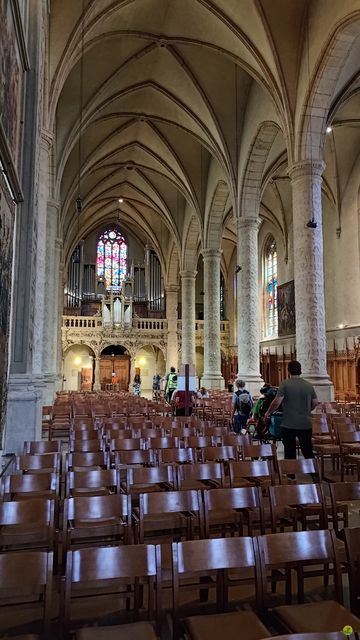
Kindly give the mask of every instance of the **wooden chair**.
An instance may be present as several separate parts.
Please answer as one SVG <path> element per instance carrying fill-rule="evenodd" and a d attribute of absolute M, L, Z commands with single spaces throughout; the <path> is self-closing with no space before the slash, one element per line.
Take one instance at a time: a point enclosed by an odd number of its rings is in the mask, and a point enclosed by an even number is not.
<path fill-rule="evenodd" d="M 178 538 L 192 539 L 196 536 L 203 537 L 203 513 L 201 493 L 193 490 L 175 491 L 139 494 L 139 510 L 135 509 L 133 513 L 135 542 L 144 543 L 147 536 L 159 540 L 165 536 L 170 536 Z"/>
<path fill-rule="evenodd" d="M 286 604 L 271 609 L 272 617 L 283 631 L 290 633 L 329 632 L 340 629 L 347 625 L 351 625 L 355 630 L 360 629 L 360 620 L 342 606 L 342 594 L 341 573 L 336 552 L 335 537 L 334 531 L 322 530 L 316 531 L 285 532 L 257 537 L 260 556 L 260 565 L 262 585 L 261 593 L 263 610 L 267 609 L 271 604 L 268 586 L 280 581 L 285 585 L 285 596 Z M 329 565 L 332 565 L 332 571 L 334 578 L 335 600 L 326 600 L 319 602 L 304 603 L 305 597 L 305 579 L 329 573 Z M 297 604 L 292 604 L 292 582 L 291 578 L 293 571 L 297 576 Z M 324 567 L 319 569 L 319 564 Z"/>
<path fill-rule="evenodd" d="M 26 620 L 26 631 L 31 631 L 31 622 L 28 617 L 37 613 L 33 610 L 34 606 L 42 611 L 41 618 L 44 631 L 48 634 L 50 627 L 51 605 L 53 574 L 53 553 L 44 551 L 19 551 L 15 553 L 6 553 L 0 554 L 0 615 L 2 628 L 6 620 L 1 617 L 9 614 L 11 609 L 11 613 L 18 616 L 12 630 L 14 632 L 18 624 L 21 633 L 22 620 Z M 27 616 L 26 612 L 27 608 L 29 612 Z"/>
<path fill-rule="evenodd" d="M 61 453 L 61 441 L 25 441 L 24 446 L 24 455 L 35 455 L 53 453 Z"/>
<path fill-rule="evenodd" d="M 349 514 L 348 503 L 354 501 L 360 501 L 360 482 L 339 482 L 329 484 L 332 509 L 333 526 L 336 532 L 339 532 L 342 527 L 340 526 L 340 522 L 342 522 L 344 527 L 349 527 Z"/>
<path fill-rule="evenodd" d="M 176 437 L 166 436 L 168 437 L 149 437 L 147 441 L 147 448 L 154 450 L 167 449 L 179 448 L 181 444 L 180 439 Z"/>
<path fill-rule="evenodd" d="M 267 629 L 253 611 L 237 611 L 227 612 L 228 593 L 230 586 L 238 586 L 240 580 L 231 580 L 230 575 L 241 570 L 252 574 L 243 582 L 252 584 L 258 600 L 259 590 L 256 575 L 256 562 L 257 550 L 251 537 L 237 537 L 173 543 L 172 548 L 173 596 L 173 637 L 177 640 L 181 637 L 182 626 L 185 627 L 186 636 L 192 640 L 217 640 L 222 637 L 228 640 L 237 640 L 241 637 L 251 640 L 259 640 L 270 635 Z M 198 593 L 210 588 L 216 588 L 216 603 L 217 613 L 209 615 L 193 615 L 182 620 L 181 626 L 180 591 L 186 589 L 194 590 Z"/>
<path fill-rule="evenodd" d="M 347 528 L 344 530 L 345 544 L 347 560 L 350 594 L 350 604 L 351 610 L 355 615 L 360 616 L 360 527 L 355 528 Z"/>
<path fill-rule="evenodd" d="M 173 491 L 177 489 L 177 479 L 174 467 L 170 465 L 158 467 L 145 467 L 131 468 L 127 469 L 126 480 L 122 487 L 125 493 L 137 496 L 141 493 L 144 493 L 156 491 Z"/>
<path fill-rule="evenodd" d="M 202 449 L 208 447 L 213 447 L 213 439 L 209 436 L 189 436 L 185 442 L 185 447 L 194 449 L 196 452 L 196 462 L 203 462 L 202 455 Z"/>
<path fill-rule="evenodd" d="M 236 487 L 247 486 L 250 484 L 260 485 L 263 487 L 275 483 L 275 479 L 272 462 L 265 460 L 257 460 L 253 461 L 245 461 L 229 462 L 229 467 L 230 487 Z"/>
<path fill-rule="evenodd" d="M 114 469 L 100 469 L 102 470 L 81 471 L 69 472 L 66 478 L 66 498 L 97 495 L 105 495 L 118 494 L 121 492 L 120 483 L 120 474 L 118 470 Z"/>
<path fill-rule="evenodd" d="M 268 460 L 272 460 L 276 470 L 277 466 L 276 447 L 274 444 L 252 444 L 250 445 L 243 445 L 242 450 L 242 456 L 243 460 L 253 460 L 257 459 Z"/>
<path fill-rule="evenodd" d="M 252 438 L 250 434 L 245 434 L 245 435 L 233 433 L 227 433 L 222 436 L 221 441 L 222 446 L 234 446 L 240 449 L 245 445 L 248 445 L 252 444 Z"/>
<path fill-rule="evenodd" d="M 31 499 L 18 501 L 12 501 L 0 503 L 0 550 L 2 551 L 31 549 L 38 548 L 53 550 L 55 529 L 54 528 L 54 500 L 50 500 L 45 498 L 35 498 Z"/>
<path fill-rule="evenodd" d="M 7 501 L 28 499 L 31 498 L 45 498 L 52 499 L 56 501 L 59 499 L 59 475 L 54 473 L 50 474 L 43 473 L 41 474 L 31 474 L 19 475 L 15 474 L 2 478 L 1 487 L 1 498 Z"/>
<path fill-rule="evenodd" d="M 205 528 L 204 533 L 207 538 L 220 534 L 223 538 L 228 534 L 244 536 L 244 523 L 247 529 L 247 535 L 254 536 L 254 526 L 263 534 L 265 531 L 264 510 L 261 489 L 258 487 L 243 487 L 241 488 L 228 488 L 214 489 L 210 491 L 204 491 L 204 524 Z"/>
<path fill-rule="evenodd" d="M 161 449 L 157 451 L 157 458 L 159 464 L 176 464 L 180 465 L 189 464 L 193 464 L 196 459 L 196 450 L 189 448 L 176 448 L 172 449 Z"/>
<path fill-rule="evenodd" d="M 112 454 L 117 451 L 125 451 L 138 450 L 145 449 L 145 440 L 141 438 L 119 438 L 115 440 L 114 439 L 110 441 L 110 450 Z"/>
<path fill-rule="evenodd" d="M 138 465 L 147 466 L 154 465 L 156 460 L 155 456 L 155 452 L 152 450 L 124 450 L 122 451 L 115 451 L 112 455 L 114 467 L 119 468 L 131 465 Z"/>
<path fill-rule="evenodd" d="M 31 473 L 29 474 L 50 473 L 60 473 L 61 463 L 61 453 L 45 453 L 47 454 L 29 455 L 24 455 L 16 457 L 16 470 L 21 472 L 24 474 Z"/>
<path fill-rule="evenodd" d="M 84 439 L 74 440 L 70 439 L 69 446 L 69 453 L 92 453 L 103 452 L 104 448 L 104 442 L 99 439 L 90 439 L 92 440 Z"/>
<path fill-rule="evenodd" d="M 283 531 L 285 527 L 290 527 L 296 532 L 299 523 L 303 531 L 306 530 L 310 524 L 313 528 L 316 517 L 316 523 L 319 529 L 327 528 L 327 514 L 324 495 L 320 484 L 310 484 L 292 485 L 277 485 L 269 487 L 269 494 L 272 530 L 275 534 L 278 530 Z"/>
<path fill-rule="evenodd" d="M 65 472 L 69 471 L 80 471 L 86 469 L 88 470 L 93 469 L 107 469 L 109 465 L 108 454 L 105 452 L 99 452 L 77 452 L 69 453 L 65 461 Z"/>
<path fill-rule="evenodd" d="M 130 539 L 131 503 L 131 497 L 123 494 L 115 495 L 79 497 L 64 499 L 63 527 L 65 551 L 74 546 L 88 545 L 122 542 L 126 545 Z"/>
<path fill-rule="evenodd" d="M 299 458 L 295 460 L 278 460 L 279 479 L 281 484 L 288 484 L 292 482 L 296 482 L 296 475 L 311 475 L 314 482 L 318 482 L 321 481 L 321 472 L 318 460 L 314 458 L 312 459 Z"/>
<path fill-rule="evenodd" d="M 89 548 L 70 551 L 67 556 L 64 599 L 65 603 L 63 620 L 65 629 L 71 629 L 72 609 L 77 599 L 87 596 L 91 602 L 94 598 L 115 596 L 115 611 L 119 614 L 119 601 L 124 600 L 124 609 L 122 613 L 127 623 L 114 626 L 89 627 L 76 631 L 75 638 L 79 640 L 126 640 L 157 640 L 157 634 L 151 620 L 155 621 L 155 627 L 159 628 L 161 605 L 161 561 L 160 548 L 153 545 L 139 546 L 130 545 L 126 547 L 111 547 Z M 139 621 L 144 614 L 148 621 Z M 86 624 L 88 625 L 90 615 L 86 615 Z M 145 610 L 144 597 L 147 605 Z"/>
<path fill-rule="evenodd" d="M 101 439 L 102 435 L 102 430 L 92 427 L 90 428 L 85 428 L 71 429 L 69 436 L 70 440 L 97 440 Z"/>
<path fill-rule="evenodd" d="M 126 439 L 135 437 L 134 436 L 134 432 L 130 429 L 125 428 L 121 427 L 117 429 L 112 426 L 111 428 L 106 428 L 104 432 L 104 437 L 106 442 L 110 443 L 110 441 L 115 440 L 122 439 L 126 438 Z"/>
<path fill-rule="evenodd" d="M 180 490 L 189 489 L 204 489 L 219 488 L 224 486 L 224 467 L 222 463 L 216 462 L 208 462 L 206 463 L 199 463 L 191 465 L 187 465 L 183 466 L 178 469 L 178 485 Z"/>

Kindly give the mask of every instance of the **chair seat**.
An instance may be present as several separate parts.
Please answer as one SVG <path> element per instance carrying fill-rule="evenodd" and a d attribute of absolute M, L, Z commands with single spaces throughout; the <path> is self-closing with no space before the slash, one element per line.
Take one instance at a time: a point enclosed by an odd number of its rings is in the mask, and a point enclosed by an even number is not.
<path fill-rule="evenodd" d="M 331 600 L 321 602 L 290 605 L 275 607 L 272 612 L 285 628 L 294 633 L 313 632 L 331 632 L 341 630 L 344 626 L 349 625 L 356 631 L 360 631 L 360 619 L 355 616 L 348 610 L 336 601 Z"/>
<path fill-rule="evenodd" d="M 155 632 L 153 625 L 147 622 L 140 622 L 130 624 L 102 627 L 94 627 L 82 629 L 76 632 L 75 636 L 76 640 L 157 640 L 158 637 Z"/>
<path fill-rule="evenodd" d="M 191 640 L 219 640 L 219 638 L 226 638 L 226 640 L 239 640 L 240 637 L 249 640 L 260 640 L 271 636 L 272 635 L 263 624 L 256 614 L 250 611 L 235 611 L 235 612 L 220 614 L 197 616 L 186 618 L 184 623 Z"/>

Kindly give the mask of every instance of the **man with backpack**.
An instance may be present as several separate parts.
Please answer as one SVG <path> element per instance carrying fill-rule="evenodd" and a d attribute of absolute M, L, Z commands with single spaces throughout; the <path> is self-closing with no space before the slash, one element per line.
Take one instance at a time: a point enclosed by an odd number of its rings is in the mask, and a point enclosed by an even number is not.
<path fill-rule="evenodd" d="M 166 376 L 165 391 L 165 398 L 168 403 L 172 402 L 171 401 L 172 396 L 174 392 L 177 388 L 177 376 L 175 367 L 171 367 L 170 370 L 170 374 L 169 372 Z"/>
<path fill-rule="evenodd" d="M 235 381 L 235 392 L 233 393 L 232 404 L 233 408 L 232 417 L 233 429 L 235 433 L 241 433 L 241 430 L 246 428 L 246 425 L 250 415 L 253 404 L 252 398 L 248 390 L 245 389 L 245 382 L 239 379 Z"/>

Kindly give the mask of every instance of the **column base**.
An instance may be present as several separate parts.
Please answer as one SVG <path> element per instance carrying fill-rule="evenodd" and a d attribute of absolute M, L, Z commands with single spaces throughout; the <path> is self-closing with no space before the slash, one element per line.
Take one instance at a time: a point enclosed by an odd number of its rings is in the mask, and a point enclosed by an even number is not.
<path fill-rule="evenodd" d="M 31 376 L 14 374 L 9 376 L 7 402 L 7 408 L 4 438 L 4 453 L 8 454 L 12 453 L 19 454 L 23 453 L 24 441 L 41 440 L 42 403 L 42 386 L 37 378 L 34 382 Z"/>
<path fill-rule="evenodd" d="M 220 373 L 216 374 L 206 373 L 204 372 L 200 382 L 202 387 L 203 385 L 206 389 L 213 390 L 223 390 L 225 387 L 225 382 L 223 377 Z"/>
<path fill-rule="evenodd" d="M 250 392 L 252 396 L 260 396 L 260 388 L 264 385 L 264 381 L 260 374 L 250 374 L 238 373 L 237 378 L 244 381 L 246 389 Z M 233 390 L 236 390 L 235 385 Z"/>
<path fill-rule="evenodd" d="M 314 388 L 318 398 L 319 402 L 329 402 L 334 401 L 335 397 L 334 388 L 333 384 L 327 376 L 319 376 L 308 374 L 303 374 L 302 377 L 312 384 Z"/>

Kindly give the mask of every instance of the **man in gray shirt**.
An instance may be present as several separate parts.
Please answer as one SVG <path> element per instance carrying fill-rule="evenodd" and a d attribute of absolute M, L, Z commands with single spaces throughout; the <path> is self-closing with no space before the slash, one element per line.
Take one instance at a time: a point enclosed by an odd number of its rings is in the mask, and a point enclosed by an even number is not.
<path fill-rule="evenodd" d="M 282 404 L 283 413 L 282 422 L 282 435 L 284 446 L 285 459 L 296 459 L 296 438 L 298 438 L 299 444 L 304 458 L 313 458 L 312 439 L 312 430 L 311 411 L 317 406 L 318 402 L 314 388 L 310 383 L 300 377 L 301 373 L 301 364 L 296 361 L 291 361 L 288 366 L 289 379 L 283 381 L 280 385 L 277 394 L 265 415 L 265 419 L 270 418 L 271 414 Z"/>

